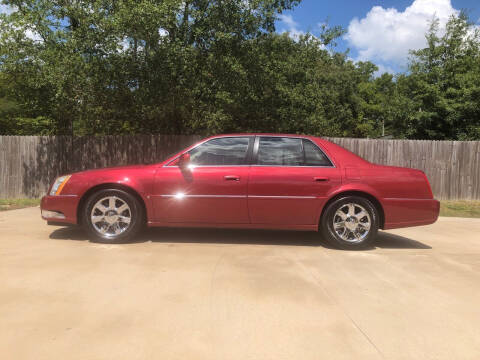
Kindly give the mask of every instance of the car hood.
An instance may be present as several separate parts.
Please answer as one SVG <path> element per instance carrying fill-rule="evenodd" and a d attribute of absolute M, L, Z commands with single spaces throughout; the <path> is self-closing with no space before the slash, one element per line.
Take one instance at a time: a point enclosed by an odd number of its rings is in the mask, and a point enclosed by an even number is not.
<path fill-rule="evenodd" d="M 86 174 L 103 172 L 114 171 L 133 170 L 138 169 L 143 169 L 148 167 L 152 165 L 129 165 L 127 166 L 107 167 L 103 168 L 93 169 L 81 171 L 73 173 L 73 174 L 78 175 Z"/>

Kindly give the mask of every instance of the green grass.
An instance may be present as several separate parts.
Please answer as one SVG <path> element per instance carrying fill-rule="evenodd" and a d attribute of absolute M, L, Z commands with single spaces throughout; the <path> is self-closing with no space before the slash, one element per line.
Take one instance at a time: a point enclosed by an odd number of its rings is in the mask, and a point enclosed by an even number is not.
<path fill-rule="evenodd" d="M 480 218 L 480 201 L 441 201 L 440 212 L 440 216 L 456 217 Z"/>
<path fill-rule="evenodd" d="M 0 211 L 10 210 L 23 208 L 28 207 L 38 206 L 40 203 L 40 199 L 0 199 Z"/>

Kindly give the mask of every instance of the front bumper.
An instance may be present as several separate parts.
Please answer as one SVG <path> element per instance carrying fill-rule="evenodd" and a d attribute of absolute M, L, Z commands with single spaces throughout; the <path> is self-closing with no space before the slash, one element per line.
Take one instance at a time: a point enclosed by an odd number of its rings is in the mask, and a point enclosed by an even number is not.
<path fill-rule="evenodd" d="M 59 195 L 53 196 L 47 195 L 42 198 L 40 206 L 41 210 L 42 218 L 50 223 L 55 223 L 56 224 L 60 223 L 65 224 L 77 224 L 77 210 L 79 201 L 79 197 L 76 195 Z"/>

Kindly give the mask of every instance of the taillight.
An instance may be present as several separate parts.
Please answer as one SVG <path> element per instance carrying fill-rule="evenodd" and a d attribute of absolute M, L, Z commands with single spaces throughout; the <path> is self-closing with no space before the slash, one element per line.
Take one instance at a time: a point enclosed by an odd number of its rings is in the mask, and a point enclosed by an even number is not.
<path fill-rule="evenodd" d="M 424 171 L 421 171 L 421 172 L 423 175 L 428 187 L 430 195 L 432 199 L 434 198 L 432 189 L 427 176 Z"/>

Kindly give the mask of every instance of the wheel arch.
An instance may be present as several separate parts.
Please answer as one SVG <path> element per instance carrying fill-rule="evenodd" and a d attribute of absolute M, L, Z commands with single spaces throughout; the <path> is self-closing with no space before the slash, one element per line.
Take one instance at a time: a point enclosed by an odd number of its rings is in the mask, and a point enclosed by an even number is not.
<path fill-rule="evenodd" d="M 379 214 L 380 220 L 379 224 L 379 228 L 383 229 L 385 222 L 385 215 L 383 207 L 379 200 L 374 196 L 368 192 L 357 190 L 347 190 L 334 195 L 325 203 L 322 209 L 318 222 L 319 226 L 324 213 L 326 208 L 333 202 L 338 199 L 347 196 L 358 196 L 363 197 L 371 201 L 376 208 Z"/>
<path fill-rule="evenodd" d="M 84 207 L 89 197 L 96 192 L 100 190 L 109 189 L 123 190 L 136 198 L 140 203 L 144 218 L 144 221 L 147 221 L 147 210 L 146 205 L 144 200 L 136 190 L 129 186 L 123 184 L 115 183 L 103 183 L 94 186 L 88 189 L 82 196 L 78 204 L 77 209 L 77 224 L 82 225 L 82 216 Z"/>

